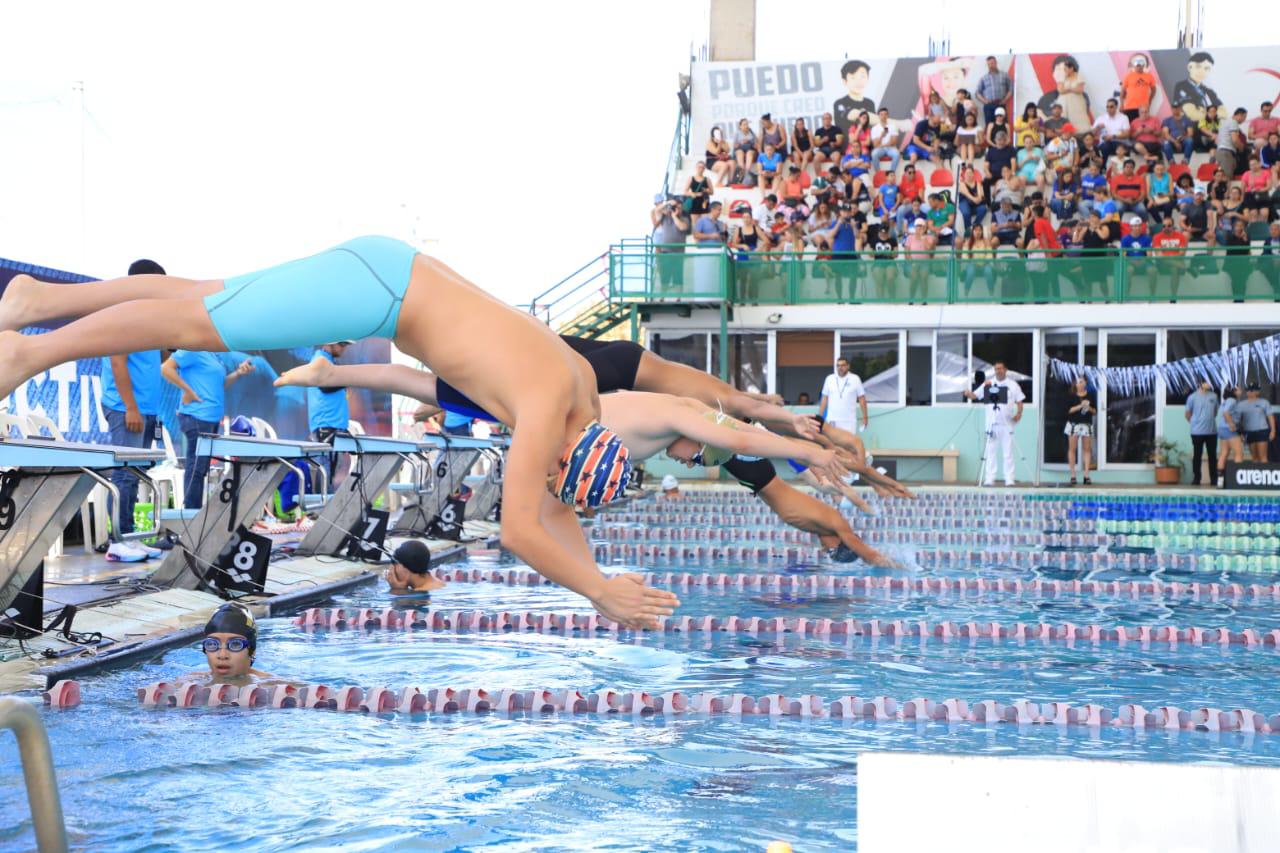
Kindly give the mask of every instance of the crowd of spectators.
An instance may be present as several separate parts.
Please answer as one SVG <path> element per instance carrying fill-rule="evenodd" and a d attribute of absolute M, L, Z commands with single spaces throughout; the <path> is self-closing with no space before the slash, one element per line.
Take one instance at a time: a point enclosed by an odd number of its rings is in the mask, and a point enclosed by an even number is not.
<path fill-rule="evenodd" d="M 888 111 L 841 110 L 841 125 L 827 112 L 816 129 L 797 118 L 789 129 L 766 113 L 755 127 L 741 118 L 731 141 L 713 127 L 702 157 L 675 196 L 657 198 L 652 218 L 658 244 L 726 245 L 742 256 L 756 251 L 795 257 L 806 251 L 835 259 L 904 257 L 945 248 L 995 250 L 1005 247 L 1052 253 L 1082 249 L 1121 249 L 1130 255 L 1200 244 L 1246 252 L 1253 241 L 1263 242 L 1265 253 L 1280 252 L 1280 121 L 1268 100 L 1252 118 L 1243 106 L 1220 118 L 1218 106 L 1185 111 L 1176 102 L 1162 121 L 1149 114 L 1156 85 L 1141 56 L 1091 125 L 1075 125 L 1069 118 L 1089 115 L 1061 93 L 1046 114 L 1029 102 L 1010 121 L 1012 84 L 993 58 L 973 93 L 962 89 L 951 107 L 934 94 L 912 129 L 890 119 Z M 762 202 L 732 201 L 728 210 L 714 197 L 717 187 L 759 188 Z M 926 180 L 923 162 L 934 168 Z"/>

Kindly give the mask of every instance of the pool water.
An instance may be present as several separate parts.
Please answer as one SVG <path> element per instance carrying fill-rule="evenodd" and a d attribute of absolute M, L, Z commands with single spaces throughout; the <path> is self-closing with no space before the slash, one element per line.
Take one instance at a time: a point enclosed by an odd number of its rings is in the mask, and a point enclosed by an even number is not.
<path fill-rule="evenodd" d="M 654 850 L 761 850 L 773 839 L 787 839 L 800 851 L 856 848 L 857 756 L 867 749 L 1280 764 L 1280 735 L 1105 728 L 678 716 L 645 717 L 559 714 L 415 715 L 221 709 L 144 711 L 133 696 L 136 687 L 198 669 L 204 658 L 195 648 L 181 648 L 141 665 L 84 679 L 82 708 L 46 714 L 72 844 L 91 850 Z M 1269 647 L 872 637 L 628 632 L 590 636 L 426 630 L 304 630 L 283 618 L 260 621 L 259 668 L 296 680 L 329 685 L 640 690 L 697 692 L 913 698 L 1118 704 L 1241 707 L 1274 714 L 1280 651 Z M 681 589 L 682 615 L 1026 622 L 1226 626 L 1234 630 L 1280 628 L 1275 599 L 1206 600 L 1067 594 L 1053 596 L 866 591 L 850 594 Z M 457 582 L 432 596 L 431 608 L 587 613 L 586 600 L 560 588 Z M 1167 569 L 1066 573 L 1038 566 L 923 567 L 909 576 L 1168 578 Z M 29 849 L 32 838 L 24 791 L 16 781 L 0 787 L 0 849 Z M 381 584 L 362 587 L 332 604 L 349 608 L 399 606 Z M 756 564 L 644 567 L 653 571 L 786 572 L 785 559 Z M 0 768 L 15 781 L 19 764 L 11 737 L 0 740 Z M 863 566 L 821 564 L 815 571 L 840 575 L 886 575 Z M 740 507 L 717 494 L 702 500 L 708 513 Z M 780 521 L 745 522 L 753 532 L 783 531 Z M 1194 572 L 1213 582 L 1232 582 L 1231 572 Z M 592 536 L 606 542 L 611 522 L 597 523 Z"/>

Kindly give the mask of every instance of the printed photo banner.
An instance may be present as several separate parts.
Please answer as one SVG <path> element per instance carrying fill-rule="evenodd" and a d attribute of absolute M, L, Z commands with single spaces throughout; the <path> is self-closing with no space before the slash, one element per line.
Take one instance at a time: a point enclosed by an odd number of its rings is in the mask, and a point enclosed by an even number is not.
<path fill-rule="evenodd" d="M 820 126 L 822 114 L 831 111 L 835 124 L 845 129 L 862 113 L 887 108 L 893 121 L 906 130 L 923 116 L 931 94 L 936 92 L 945 103 L 954 107 L 959 89 L 974 93 L 987 68 L 984 55 L 879 59 L 853 57 L 843 60 L 784 62 L 700 62 L 693 65 L 691 89 L 692 115 L 689 154 L 700 157 L 713 128 L 718 128 L 731 145 L 738 120 L 746 118 L 758 136 L 761 116 L 768 113 L 790 133 L 794 120 L 802 117 L 810 131 Z M 1104 110 L 1106 100 L 1119 94 L 1124 77 L 1143 62 L 1154 81 L 1151 114 L 1162 120 L 1170 115 L 1170 106 L 1177 102 L 1193 120 L 1199 120 L 1208 106 L 1219 106 L 1221 115 L 1238 106 L 1246 107 L 1251 119 L 1257 116 L 1260 102 L 1280 96 L 1280 55 L 1274 47 L 1242 47 L 1190 51 L 1185 49 L 1133 50 L 1080 53 L 1066 52 L 998 55 L 998 67 L 1010 75 L 1013 86 L 1010 122 L 1031 102 L 1047 113 L 1054 103 L 1061 103 L 1065 118 L 1083 132 Z"/>
<path fill-rule="evenodd" d="M 1169 390 L 1179 394 L 1189 394 L 1197 388 L 1201 381 L 1207 380 L 1217 389 L 1229 386 L 1239 388 L 1247 384 L 1252 369 L 1255 375 L 1264 374 L 1269 382 L 1275 383 L 1280 367 L 1280 334 L 1236 346 L 1224 351 L 1153 365 L 1107 368 L 1068 363 L 1055 358 L 1049 358 L 1049 371 L 1054 378 L 1066 383 L 1073 383 L 1082 375 L 1094 387 L 1106 386 L 1111 394 L 1124 397 L 1154 394 L 1157 378 L 1162 379 Z"/>

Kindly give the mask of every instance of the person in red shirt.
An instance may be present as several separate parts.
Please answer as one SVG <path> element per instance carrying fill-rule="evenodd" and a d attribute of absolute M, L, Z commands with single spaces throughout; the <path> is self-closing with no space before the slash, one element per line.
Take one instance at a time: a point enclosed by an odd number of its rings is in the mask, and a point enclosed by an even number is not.
<path fill-rule="evenodd" d="M 917 198 L 924 202 L 925 184 L 923 177 L 917 170 L 915 166 L 909 164 L 904 169 L 898 184 L 900 197 L 902 206 L 909 206 L 911 201 Z"/>
<path fill-rule="evenodd" d="M 1146 183 L 1143 176 L 1137 175 L 1135 162 L 1131 159 L 1125 159 L 1121 173 L 1112 176 L 1109 180 L 1111 190 L 1116 200 L 1122 207 L 1122 212 L 1130 212 L 1145 219 L 1147 215 L 1145 204 L 1147 193 Z"/>
<path fill-rule="evenodd" d="M 1249 121 L 1248 126 L 1248 140 L 1257 148 L 1261 148 L 1267 144 L 1268 135 L 1272 132 L 1280 131 L 1280 118 L 1271 116 L 1273 105 L 1271 101 L 1265 101 L 1260 106 L 1260 115 Z"/>
<path fill-rule="evenodd" d="M 1150 115 L 1146 106 L 1141 106 L 1138 111 L 1138 117 L 1131 121 L 1131 132 L 1134 143 L 1135 154 L 1145 159 L 1150 167 L 1161 159 L 1162 145 L 1162 128 L 1159 120 Z"/>
<path fill-rule="evenodd" d="M 1156 85 L 1155 77 L 1147 69 L 1148 63 L 1145 55 L 1136 55 L 1131 60 L 1129 73 L 1125 75 L 1121 85 L 1122 99 L 1122 110 L 1129 118 L 1131 122 L 1138 117 L 1140 109 L 1149 109 L 1153 99 Z"/>
<path fill-rule="evenodd" d="M 1037 204 L 1032 208 L 1033 218 L 1033 239 L 1027 249 L 1038 249 L 1047 252 L 1050 257 L 1057 257 L 1062 247 L 1056 232 L 1047 216 L 1046 209 L 1043 204 Z"/>
<path fill-rule="evenodd" d="M 1183 259 L 1188 243 L 1187 234 L 1176 227 L 1171 214 L 1165 214 L 1161 231 L 1153 237 L 1152 243 L 1155 255 L 1175 259 L 1164 262 L 1157 262 L 1153 273 L 1156 277 L 1168 279 L 1169 284 L 1169 299 L 1176 302 L 1182 275 L 1182 271 L 1186 264 Z"/>

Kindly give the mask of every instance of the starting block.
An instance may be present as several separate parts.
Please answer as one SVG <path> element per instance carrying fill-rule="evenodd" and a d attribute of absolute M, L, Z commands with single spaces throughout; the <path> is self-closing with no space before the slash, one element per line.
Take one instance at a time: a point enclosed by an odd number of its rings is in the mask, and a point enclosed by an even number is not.
<path fill-rule="evenodd" d="M 438 451 L 432 460 L 424 482 L 420 482 L 415 490 L 417 500 L 406 509 L 398 526 L 407 529 L 410 537 L 427 537 L 432 522 L 442 514 L 449 498 L 465 481 L 473 465 L 482 453 L 494 451 L 507 446 L 506 438 L 479 438 L 439 435 L 426 435 L 422 440 L 432 444 Z"/>

